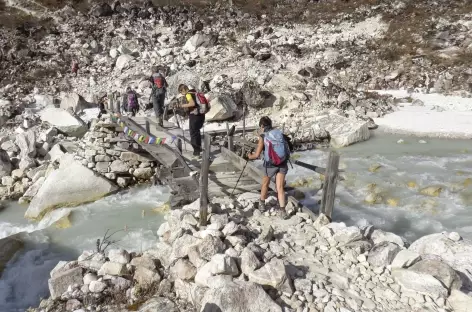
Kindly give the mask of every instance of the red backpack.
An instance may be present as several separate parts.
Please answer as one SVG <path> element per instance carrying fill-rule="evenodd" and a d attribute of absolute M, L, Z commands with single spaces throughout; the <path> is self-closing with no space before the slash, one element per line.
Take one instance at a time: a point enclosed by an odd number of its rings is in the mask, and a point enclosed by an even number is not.
<path fill-rule="evenodd" d="M 196 100 L 198 114 L 205 114 L 209 112 L 211 108 L 210 104 L 208 100 L 203 93 L 195 91 L 193 92 L 188 92 L 191 93 L 193 95 Z"/>

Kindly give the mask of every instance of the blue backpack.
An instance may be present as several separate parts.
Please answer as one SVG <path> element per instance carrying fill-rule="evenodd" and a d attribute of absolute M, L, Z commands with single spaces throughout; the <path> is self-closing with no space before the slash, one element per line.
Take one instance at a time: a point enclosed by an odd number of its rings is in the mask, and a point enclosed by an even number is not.
<path fill-rule="evenodd" d="M 286 162 L 290 159 L 290 149 L 288 144 L 281 130 L 277 129 L 273 129 L 264 134 L 264 155 L 265 161 L 269 164 L 274 166 L 278 166 Z"/>

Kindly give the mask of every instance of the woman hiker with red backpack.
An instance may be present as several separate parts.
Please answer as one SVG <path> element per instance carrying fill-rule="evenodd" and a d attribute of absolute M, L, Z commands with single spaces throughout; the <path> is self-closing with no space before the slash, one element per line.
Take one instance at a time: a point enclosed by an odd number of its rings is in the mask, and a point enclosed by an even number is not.
<path fill-rule="evenodd" d="M 260 155 L 264 152 L 264 176 L 262 180 L 260 201 L 259 202 L 259 210 L 264 211 L 265 209 L 265 200 L 267 199 L 270 182 L 272 177 L 276 176 L 276 184 L 279 207 L 277 213 L 281 218 L 285 219 L 288 217 L 285 209 L 286 205 L 285 190 L 284 191 L 285 177 L 288 171 L 288 160 L 289 162 L 291 148 L 288 140 L 281 130 L 273 128 L 271 119 L 265 116 L 260 119 L 259 126 L 262 133 L 259 138 L 258 145 L 255 152 L 247 154 L 245 158 L 247 160 L 253 160 L 258 159 Z"/>
<path fill-rule="evenodd" d="M 152 74 L 149 80 L 152 85 L 152 92 L 151 94 L 153 106 L 159 126 L 163 128 L 163 123 L 164 105 L 168 84 L 164 76 L 162 67 L 153 66 L 152 69 Z"/>
<path fill-rule="evenodd" d="M 189 109 L 189 129 L 191 140 L 191 144 L 193 148 L 193 156 L 197 158 L 201 158 L 202 146 L 202 140 L 200 131 L 204 125 L 205 119 L 205 114 L 210 110 L 210 105 L 208 101 L 202 93 L 198 92 L 194 89 L 189 89 L 188 85 L 181 84 L 178 88 L 178 92 L 186 98 L 187 104 L 176 104 L 177 108 Z"/>

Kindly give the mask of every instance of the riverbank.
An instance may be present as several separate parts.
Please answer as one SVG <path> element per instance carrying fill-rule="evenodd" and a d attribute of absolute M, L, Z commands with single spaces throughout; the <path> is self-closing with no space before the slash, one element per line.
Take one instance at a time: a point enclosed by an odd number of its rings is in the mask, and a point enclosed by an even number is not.
<path fill-rule="evenodd" d="M 159 239 L 154 247 L 142 253 L 129 253 L 123 250 L 107 250 L 102 253 L 87 250 L 75 261 L 59 264 L 52 272 L 49 282 L 52 298 L 43 301 L 39 308 L 28 311 L 54 311 L 96 309 L 103 311 L 119 311 L 132 308 L 142 312 L 160 308 L 160 311 L 212 311 L 219 308 L 223 311 L 279 311 L 283 309 L 290 311 L 397 311 L 448 311 L 467 312 L 472 300 L 466 293 L 471 291 L 472 242 L 463 239 L 456 233 L 443 233 L 424 236 L 408 246 L 401 237 L 371 227 L 347 227 L 342 223 L 331 223 L 322 214 L 314 222 L 306 214 L 298 213 L 285 221 L 268 212 L 262 213 L 254 208 L 258 193 L 246 193 L 233 200 L 226 198 L 213 198 L 209 210 L 209 224 L 205 227 L 198 226 L 198 202 L 170 211 L 166 221 L 158 230 Z M 267 203 L 270 208 L 275 202 L 275 198 L 268 198 Z"/>

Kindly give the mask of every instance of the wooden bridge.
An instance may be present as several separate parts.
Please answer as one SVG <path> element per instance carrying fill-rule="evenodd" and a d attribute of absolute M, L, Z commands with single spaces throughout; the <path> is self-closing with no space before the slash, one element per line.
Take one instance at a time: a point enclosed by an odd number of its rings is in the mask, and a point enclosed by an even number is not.
<path fill-rule="evenodd" d="M 234 133 L 250 131 L 254 128 L 232 129 L 235 131 L 223 130 L 205 132 L 203 138 L 203 155 L 200 161 L 192 158 L 192 149 L 189 132 L 172 123 L 164 122 L 164 128 L 158 125 L 155 118 L 149 117 L 131 117 L 119 116 L 119 124 L 124 132 L 133 139 L 157 161 L 162 167 L 157 177 L 170 186 L 175 192 L 177 197 L 187 200 L 194 200 L 200 197 L 202 207 L 207 207 L 209 197 L 235 195 L 260 189 L 260 182 L 264 174 L 250 162 L 246 164 L 245 160 L 234 152 L 234 146 L 238 145 L 247 151 L 253 147 L 253 143 L 248 142 L 243 138 L 233 138 Z M 339 158 L 335 153 L 330 159 L 333 169 L 328 172 L 323 168 L 295 161 L 297 164 L 327 176 L 322 203 L 324 202 L 322 211 L 330 217 L 334 200 L 334 193 L 337 177 Z M 315 215 L 311 210 L 300 203 L 292 196 L 288 196 L 288 204 L 309 214 L 314 219 Z M 226 134 L 227 147 L 211 144 L 212 136 Z M 275 181 L 271 181 L 270 189 L 275 190 Z M 206 220 L 206 216 L 201 215 L 201 220 Z M 201 213 L 206 214 L 206 209 L 202 209 Z M 286 187 L 286 191 L 291 189 Z"/>

